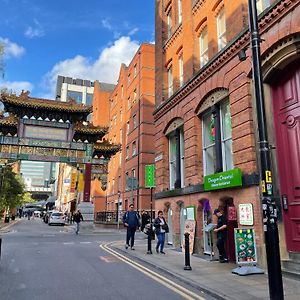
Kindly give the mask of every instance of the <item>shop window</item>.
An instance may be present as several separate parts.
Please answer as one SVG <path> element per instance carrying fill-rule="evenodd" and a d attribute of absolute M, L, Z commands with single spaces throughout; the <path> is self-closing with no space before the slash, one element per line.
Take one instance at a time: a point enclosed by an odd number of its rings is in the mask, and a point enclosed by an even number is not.
<path fill-rule="evenodd" d="M 86 96 L 86 105 L 92 105 L 93 98 L 93 94 L 89 93 L 87 93 Z"/>
<path fill-rule="evenodd" d="M 208 61 L 208 34 L 207 25 L 202 31 L 199 38 L 200 54 L 200 67 L 203 67 Z"/>
<path fill-rule="evenodd" d="M 75 100 L 77 104 L 78 103 L 82 103 L 83 101 L 83 96 L 82 92 L 72 91 L 67 91 L 67 98 L 68 102 L 70 100 Z"/>
<path fill-rule="evenodd" d="M 223 7 L 217 16 L 217 33 L 218 49 L 219 51 L 225 47 L 227 42 L 226 37 L 226 24 L 224 7 Z"/>
<path fill-rule="evenodd" d="M 256 0 L 257 12 L 258 15 L 262 13 L 266 8 L 270 6 L 270 0 Z"/>
<path fill-rule="evenodd" d="M 183 127 L 176 129 L 170 133 L 168 137 L 169 141 L 169 167 L 170 185 L 170 189 L 180 188 L 184 187 L 184 138 Z"/>
<path fill-rule="evenodd" d="M 204 175 L 212 174 L 233 169 L 232 144 L 232 139 L 231 118 L 230 114 L 229 101 L 222 102 L 224 103 L 214 105 L 209 112 L 203 115 L 202 120 L 203 149 Z"/>

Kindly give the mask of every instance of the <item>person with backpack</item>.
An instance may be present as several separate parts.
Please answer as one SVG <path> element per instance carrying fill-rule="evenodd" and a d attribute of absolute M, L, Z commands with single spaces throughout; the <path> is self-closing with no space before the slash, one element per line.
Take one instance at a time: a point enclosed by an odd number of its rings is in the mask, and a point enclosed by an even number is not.
<path fill-rule="evenodd" d="M 140 227 L 140 218 L 137 212 L 135 211 L 134 210 L 134 205 L 132 204 L 129 205 L 129 210 L 127 211 L 126 212 L 123 217 L 123 223 L 126 228 L 127 226 L 126 243 L 125 247 L 127 250 L 130 244 L 130 246 L 131 250 L 135 250 L 134 245 L 135 234 L 136 230 Z"/>
<path fill-rule="evenodd" d="M 165 254 L 164 249 L 165 238 L 165 234 L 169 232 L 169 228 L 167 223 L 164 217 L 163 218 L 163 213 L 162 211 L 158 211 L 158 216 L 154 221 L 155 232 L 157 236 L 158 241 L 156 247 L 156 252 L 158 253 Z M 159 250 L 160 247 L 160 252 Z"/>

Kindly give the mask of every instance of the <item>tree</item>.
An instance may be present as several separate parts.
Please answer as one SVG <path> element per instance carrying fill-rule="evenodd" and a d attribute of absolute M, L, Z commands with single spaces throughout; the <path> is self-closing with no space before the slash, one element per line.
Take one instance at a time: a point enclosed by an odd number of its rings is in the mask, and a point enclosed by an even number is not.
<path fill-rule="evenodd" d="M 9 211 L 18 206 L 22 204 L 25 192 L 25 187 L 20 176 L 14 173 L 11 166 L 5 166 L 1 169 L 0 178 L 0 212 L 4 209 Z"/>

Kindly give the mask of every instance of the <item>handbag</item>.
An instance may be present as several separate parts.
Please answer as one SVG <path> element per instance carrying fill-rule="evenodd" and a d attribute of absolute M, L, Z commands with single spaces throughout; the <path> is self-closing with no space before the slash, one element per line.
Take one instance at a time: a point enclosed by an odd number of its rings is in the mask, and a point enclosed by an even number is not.
<path fill-rule="evenodd" d="M 169 233 L 169 227 L 167 223 L 166 222 L 163 226 L 162 224 L 162 229 L 165 230 L 166 233 Z"/>

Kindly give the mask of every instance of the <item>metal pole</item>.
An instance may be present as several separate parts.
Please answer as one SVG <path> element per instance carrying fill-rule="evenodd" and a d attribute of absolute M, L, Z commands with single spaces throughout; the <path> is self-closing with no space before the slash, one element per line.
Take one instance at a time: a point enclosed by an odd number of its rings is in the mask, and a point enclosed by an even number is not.
<path fill-rule="evenodd" d="M 120 227 L 120 214 L 119 210 L 120 204 L 120 190 L 118 193 L 118 198 L 117 213 L 117 228 L 119 231 Z"/>
<path fill-rule="evenodd" d="M 190 253 L 189 238 L 190 234 L 187 232 L 184 234 L 185 238 L 185 265 L 184 270 L 192 270 L 191 266 L 190 265 Z"/>
<path fill-rule="evenodd" d="M 279 240 L 277 221 L 277 210 L 273 193 L 271 165 L 270 150 L 267 138 L 267 133 L 264 102 L 263 84 L 261 68 L 260 51 L 260 37 L 258 27 L 256 0 L 248 0 L 249 10 L 249 27 L 251 35 L 252 62 L 253 66 L 253 78 L 256 102 L 257 110 L 257 119 L 259 135 L 259 145 L 261 168 L 261 191 L 264 229 L 268 272 L 269 291 L 270 299 L 279 300 L 284 299 L 280 257 Z"/>
<path fill-rule="evenodd" d="M 152 241 L 152 237 L 153 233 L 152 234 L 153 229 L 152 214 L 153 214 L 152 209 L 152 192 L 153 188 L 151 186 L 150 191 L 150 216 L 151 214 L 150 219 L 150 226 L 148 236 L 148 245 L 147 254 L 152 254 L 152 244 L 151 246 Z"/>

